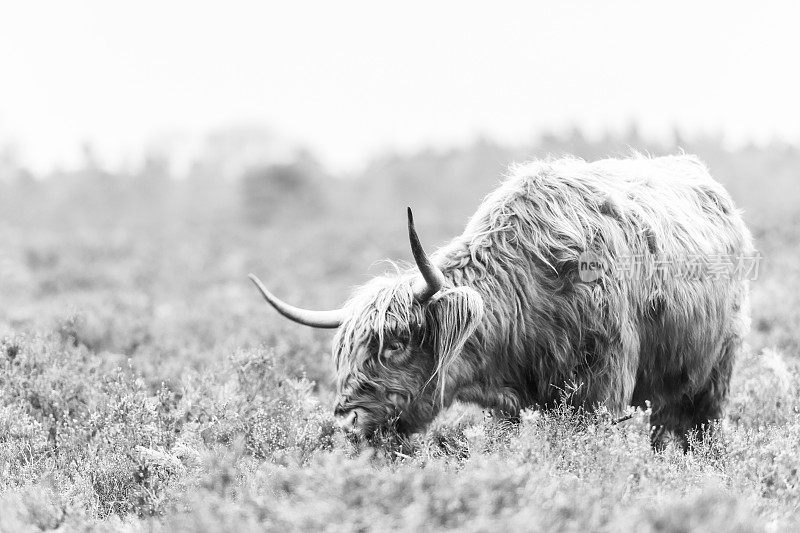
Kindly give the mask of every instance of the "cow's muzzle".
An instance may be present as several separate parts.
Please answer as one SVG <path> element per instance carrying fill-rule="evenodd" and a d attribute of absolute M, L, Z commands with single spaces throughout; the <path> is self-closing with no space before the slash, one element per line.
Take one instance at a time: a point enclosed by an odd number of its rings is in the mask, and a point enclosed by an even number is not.
<path fill-rule="evenodd" d="M 366 412 L 364 409 L 355 407 L 347 410 L 341 409 L 337 409 L 334 413 L 336 417 L 338 427 L 348 433 L 352 433 L 361 434 L 366 417 Z"/>

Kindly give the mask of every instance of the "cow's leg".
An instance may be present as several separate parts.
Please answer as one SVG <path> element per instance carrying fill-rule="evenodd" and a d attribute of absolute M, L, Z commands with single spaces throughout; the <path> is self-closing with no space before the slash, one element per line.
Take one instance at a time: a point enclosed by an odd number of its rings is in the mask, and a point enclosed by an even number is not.
<path fill-rule="evenodd" d="M 630 322 L 626 321 L 619 327 L 619 342 L 606 347 L 602 352 L 585 358 L 593 363 L 576 369 L 574 382 L 579 386 L 571 403 L 593 412 L 599 406 L 605 407 L 613 417 L 618 417 L 632 404 L 635 390 L 640 347 L 638 335 Z M 596 348 L 602 343 L 596 341 L 591 344 Z"/>
<path fill-rule="evenodd" d="M 690 403 L 691 413 L 691 429 L 697 430 L 697 438 L 702 439 L 706 433 L 713 429 L 712 423 L 722 419 L 730 387 L 730 382 L 735 358 L 742 344 L 737 340 L 727 344 L 722 357 L 712 371 L 709 380 L 704 388 L 693 396 Z"/>
<path fill-rule="evenodd" d="M 728 394 L 734 359 L 740 345 L 739 341 L 730 341 L 723 350 L 722 356 L 710 373 L 706 382 L 699 390 L 684 394 L 674 400 L 654 409 L 651 419 L 651 444 L 655 450 L 662 450 L 671 438 L 676 438 L 684 451 L 688 450 L 687 434 L 694 429 L 698 439 L 702 439 L 706 433 L 712 429 L 711 423 L 722 418 Z"/>
<path fill-rule="evenodd" d="M 684 400 L 688 398 L 685 395 L 684 398 L 661 405 L 653 407 L 653 411 L 650 418 L 651 428 L 651 445 L 655 451 L 663 451 L 670 441 L 675 441 L 686 450 L 686 435 L 691 426 L 690 418 L 686 414 L 687 410 L 683 404 Z"/>

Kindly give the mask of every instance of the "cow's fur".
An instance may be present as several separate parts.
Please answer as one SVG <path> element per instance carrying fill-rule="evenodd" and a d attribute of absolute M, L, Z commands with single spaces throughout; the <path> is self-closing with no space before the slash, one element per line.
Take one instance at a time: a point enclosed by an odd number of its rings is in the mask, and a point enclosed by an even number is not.
<path fill-rule="evenodd" d="M 411 286 L 417 270 L 407 269 L 376 279 L 358 290 L 348 304 L 349 315 L 333 340 L 342 411 L 359 407 L 362 424 L 367 430 L 394 416 L 410 431 L 423 428 L 441 407 L 460 399 L 514 415 L 527 406 L 546 406 L 555 403 L 566 382 L 579 385 L 571 401 L 587 407 L 603 404 L 613 411 L 652 401 L 652 423 L 679 434 L 721 416 L 735 357 L 748 327 L 747 281 L 726 276 L 685 279 L 673 274 L 621 276 L 616 270 L 626 257 L 685 259 L 692 256 L 753 255 L 751 237 L 729 195 L 697 159 L 688 155 L 656 158 L 636 157 L 587 163 L 577 159 L 538 161 L 515 167 L 502 185 L 484 200 L 462 234 L 432 256 L 447 278 L 447 287 L 424 305 L 414 301 Z M 588 250 L 599 256 L 608 267 L 598 280 L 584 283 L 578 276 L 578 256 Z M 386 352 L 386 344 L 399 339 L 404 349 Z"/>

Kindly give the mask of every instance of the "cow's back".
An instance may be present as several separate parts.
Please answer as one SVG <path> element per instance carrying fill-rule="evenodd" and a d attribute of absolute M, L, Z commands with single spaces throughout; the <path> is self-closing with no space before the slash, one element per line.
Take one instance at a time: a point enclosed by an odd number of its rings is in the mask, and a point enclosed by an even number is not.
<path fill-rule="evenodd" d="M 747 329 L 747 282 L 729 273 L 705 275 L 693 280 L 684 269 L 705 263 L 711 270 L 740 257 L 753 256 L 751 237 L 729 195 L 697 159 L 688 155 L 656 158 L 639 157 L 590 163 L 575 159 L 533 162 L 514 169 L 504 183 L 487 197 L 469 223 L 463 235 L 441 251 L 441 258 L 466 264 L 460 284 L 470 281 L 490 299 L 486 327 L 495 339 L 494 355 L 506 363 L 531 361 L 530 374 L 537 377 L 535 401 L 548 400 L 541 390 L 574 374 L 588 383 L 587 401 L 605 401 L 619 406 L 627 402 L 683 394 L 704 385 L 722 359 L 733 355 Z M 608 267 L 598 279 L 582 280 L 579 269 L 582 254 L 592 253 Z"/>

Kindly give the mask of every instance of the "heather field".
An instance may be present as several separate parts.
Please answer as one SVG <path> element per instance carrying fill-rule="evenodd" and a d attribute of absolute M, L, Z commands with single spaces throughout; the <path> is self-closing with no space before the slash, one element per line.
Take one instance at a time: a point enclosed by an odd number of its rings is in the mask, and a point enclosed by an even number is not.
<path fill-rule="evenodd" d="M 204 162 L 187 180 L 172 180 L 164 162 L 150 161 L 125 175 L 110 174 L 88 159 L 84 171 L 35 177 L 17 168 L 0 179 L 0 531 L 262 531 L 442 530 L 481 531 L 785 531 L 800 528 L 800 194 L 800 150 L 784 145 L 726 150 L 714 139 L 683 140 L 681 147 L 701 155 L 743 208 L 764 259 L 752 290 L 752 330 L 734 376 L 728 413 L 720 431 L 685 455 L 673 446 L 658 454 L 650 449 L 648 411 L 631 412 L 632 418 L 616 425 L 603 411 L 589 415 L 564 406 L 549 412 L 527 411 L 515 427 L 468 406 L 455 406 L 411 442 L 378 442 L 371 446 L 349 440 L 334 426 L 330 332 L 307 329 L 282 319 L 266 307 L 245 277 L 255 271 L 281 298 L 308 307 L 338 307 L 352 288 L 387 268 L 379 260 L 411 261 L 405 234 L 405 205 L 415 206 L 420 233 L 429 248 L 455 235 L 510 162 L 551 153 L 570 152 L 590 159 L 624 153 L 626 145 L 657 153 L 678 151 L 678 146 L 652 146 L 637 138 L 589 142 L 577 133 L 563 138 L 543 137 L 534 147 L 508 148 L 481 141 L 460 150 L 383 157 L 356 176 L 329 176 L 306 153 L 290 166 L 253 169 L 216 180 L 221 161 Z"/>

